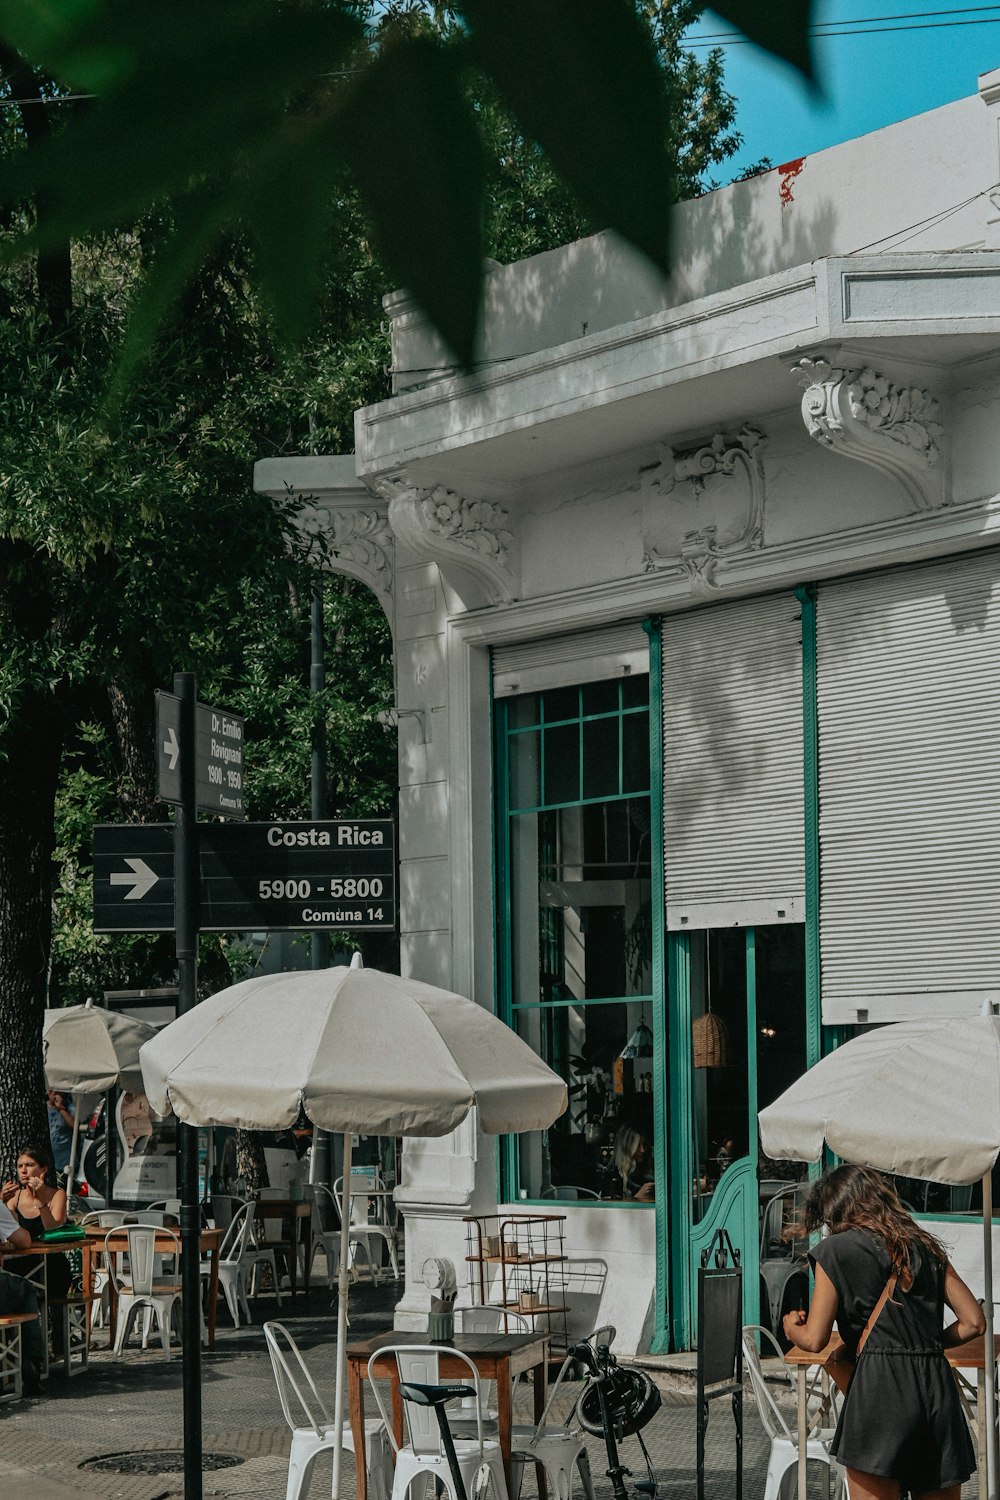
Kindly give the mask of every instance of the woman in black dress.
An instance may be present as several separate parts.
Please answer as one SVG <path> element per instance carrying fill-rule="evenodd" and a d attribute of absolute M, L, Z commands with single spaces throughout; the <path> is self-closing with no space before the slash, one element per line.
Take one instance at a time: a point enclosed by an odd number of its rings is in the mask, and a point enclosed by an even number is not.
<path fill-rule="evenodd" d="M 984 1333 L 985 1318 L 979 1303 L 951 1266 L 940 1243 L 914 1222 L 887 1178 L 868 1168 L 841 1166 L 816 1182 L 805 1205 L 805 1232 L 827 1227 L 830 1234 L 810 1250 L 816 1280 L 809 1313 L 791 1312 L 783 1320 L 789 1342 L 809 1352 L 819 1352 L 829 1341 L 835 1321 L 848 1353 L 852 1355 L 892 1276 L 897 1278 L 873 1325 L 851 1376 L 831 1450 L 846 1469 L 851 1500 L 898 1500 L 903 1492 L 918 1500 L 959 1500 L 960 1487 L 975 1469 L 975 1456 L 954 1380 L 942 1349 Z M 944 1328 L 944 1304 L 955 1314 L 955 1321 Z"/>

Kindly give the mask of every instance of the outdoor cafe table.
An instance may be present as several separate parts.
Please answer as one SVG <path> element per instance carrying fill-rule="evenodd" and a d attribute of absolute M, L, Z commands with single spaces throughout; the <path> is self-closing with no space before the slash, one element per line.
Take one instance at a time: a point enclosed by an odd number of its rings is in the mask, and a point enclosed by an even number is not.
<path fill-rule="evenodd" d="M 201 1254 L 209 1256 L 209 1298 L 206 1325 L 208 1348 L 214 1348 L 218 1297 L 220 1249 L 224 1230 L 217 1228 L 201 1228 L 198 1248 Z M 91 1257 L 95 1251 L 103 1251 L 107 1238 L 111 1235 L 110 1248 L 113 1253 L 127 1253 L 127 1224 L 118 1229 L 110 1229 L 94 1224 L 84 1226 Z M 154 1246 L 155 1252 L 167 1255 L 175 1252 L 174 1234 L 179 1238 L 179 1229 L 172 1233 L 157 1234 Z M 110 1303 L 110 1331 L 113 1342 L 117 1315 L 117 1296 L 114 1276 L 109 1283 Z M 85 1261 L 84 1287 L 89 1291 L 92 1285 L 88 1257 Z"/>
<path fill-rule="evenodd" d="M 807 1436 L 809 1427 L 807 1369 L 818 1365 L 823 1373 L 826 1399 L 830 1398 L 830 1381 L 825 1369 L 843 1346 L 842 1340 L 835 1333 L 828 1345 L 819 1353 L 810 1353 L 792 1346 L 785 1355 L 785 1362 L 796 1370 L 797 1445 L 798 1449 L 798 1500 L 807 1500 Z M 983 1476 L 987 1472 L 985 1405 L 985 1380 L 986 1358 L 985 1335 L 944 1348 L 945 1357 L 956 1375 L 964 1404 L 968 1406 L 965 1383 L 957 1373 L 961 1370 L 973 1369 L 977 1372 L 976 1391 L 976 1417 L 973 1425 L 977 1441 L 978 1472 Z M 1000 1355 L 1000 1334 L 994 1337 L 994 1362 Z M 818 1420 L 813 1424 L 819 1427 L 823 1423 Z M 828 1484 L 829 1469 L 824 1473 Z"/>
<path fill-rule="evenodd" d="M 38 1297 L 40 1313 L 44 1324 L 48 1303 L 47 1276 L 47 1262 L 49 1256 L 66 1253 L 77 1249 L 81 1250 L 82 1262 L 81 1283 L 85 1293 L 89 1296 L 93 1282 L 93 1246 L 86 1238 L 76 1240 L 47 1243 L 43 1241 L 34 1242 L 24 1249 L 3 1251 L 0 1262 L 15 1272 L 17 1268 L 9 1263 L 36 1257 L 38 1264 L 25 1273 L 25 1278 L 34 1288 Z M 45 1339 L 45 1352 L 44 1369 L 48 1370 L 48 1345 Z M 89 1317 L 87 1327 L 89 1339 Z"/>
<path fill-rule="evenodd" d="M 513 1494 L 511 1464 L 512 1418 L 512 1380 L 524 1371 L 532 1372 L 535 1423 L 541 1420 L 545 1408 L 547 1384 L 548 1334 L 539 1332 L 511 1334 L 468 1333 L 456 1335 L 448 1344 L 440 1343 L 440 1378 L 445 1381 L 463 1380 L 468 1374 L 466 1365 L 448 1358 L 449 1346 L 465 1354 L 473 1362 L 481 1379 L 496 1381 L 498 1435 L 507 1481 L 508 1494 Z M 382 1347 L 400 1345 L 425 1345 L 430 1342 L 426 1333 L 390 1332 L 347 1345 L 348 1402 L 357 1474 L 357 1500 L 367 1500 L 367 1470 L 363 1384 L 368 1374 L 368 1359 Z M 399 1445 L 404 1442 L 402 1401 L 395 1357 L 388 1355 L 373 1367 L 374 1375 L 391 1381 L 393 1431 Z"/>
<path fill-rule="evenodd" d="M 255 1216 L 259 1219 L 279 1218 L 289 1222 L 289 1239 L 271 1243 L 275 1249 L 284 1249 L 287 1257 L 291 1292 L 294 1297 L 297 1293 L 298 1245 L 300 1226 L 304 1260 L 304 1293 L 309 1296 L 312 1253 L 312 1200 L 308 1198 L 299 1199 L 263 1197 L 255 1201 Z"/>

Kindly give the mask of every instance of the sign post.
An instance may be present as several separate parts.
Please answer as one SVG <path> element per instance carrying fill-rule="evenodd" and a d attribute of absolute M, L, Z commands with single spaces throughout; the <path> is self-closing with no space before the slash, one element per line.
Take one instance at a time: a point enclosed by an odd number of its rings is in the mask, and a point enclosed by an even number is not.
<path fill-rule="evenodd" d="M 178 1166 L 180 1215 L 183 1349 L 182 1363 L 185 1500 L 202 1500 L 201 1304 L 200 1299 L 200 1205 L 198 1199 L 198 1128 L 178 1121 Z M 178 971 L 178 1013 L 182 1015 L 196 1006 L 199 921 L 199 880 L 195 737 L 196 679 L 192 673 L 177 673 L 173 682 L 179 708 L 177 728 L 178 798 L 174 828 L 174 877 L 176 952 Z"/>
<path fill-rule="evenodd" d="M 243 717 L 200 703 L 194 703 L 194 730 L 189 747 L 182 748 L 182 701 L 179 695 L 156 691 L 156 710 L 157 791 L 161 800 L 180 805 L 185 756 L 193 762 L 196 809 L 239 819 L 245 818 L 243 796 L 243 754 L 245 723 Z M 177 674 L 175 689 L 180 678 L 191 674 Z"/>

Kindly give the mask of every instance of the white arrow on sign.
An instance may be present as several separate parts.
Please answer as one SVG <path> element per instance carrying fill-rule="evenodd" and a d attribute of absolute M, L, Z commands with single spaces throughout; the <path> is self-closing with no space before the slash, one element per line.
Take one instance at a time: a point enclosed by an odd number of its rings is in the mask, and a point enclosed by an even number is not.
<path fill-rule="evenodd" d="M 164 752 L 169 758 L 168 770 L 172 772 L 176 767 L 180 747 L 173 726 L 167 728 L 167 737 L 164 741 L 162 747 Z"/>
<path fill-rule="evenodd" d="M 159 878 L 141 858 L 126 858 L 125 862 L 131 869 L 132 873 L 124 872 L 111 873 L 110 884 L 114 886 L 127 885 L 133 888 L 125 894 L 124 900 L 139 900 L 156 884 Z"/>

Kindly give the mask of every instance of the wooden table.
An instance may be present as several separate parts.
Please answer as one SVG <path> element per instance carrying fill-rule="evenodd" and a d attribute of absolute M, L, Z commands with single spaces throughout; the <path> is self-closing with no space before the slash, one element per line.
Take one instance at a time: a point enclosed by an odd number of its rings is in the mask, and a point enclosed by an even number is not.
<path fill-rule="evenodd" d="M 47 1261 L 49 1256 L 66 1253 L 78 1249 L 82 1255 L 82 1285 L 85 1293 L 90 1294 L 93 1280 L 93 1247 L 85 1237 L 71 1241 L 53 1242 L 38 1241 L 24 1249 L 4 1251 L 0 1259 L 0 1264 L 37 1257 L 39 1264 L 25 1273 L 25 1280 L 34 1287 L 38 1298 L 42 1327 L 44 1354 L 43 1361 L 43 1374 L 48 1374 L 49 1365 L 48 1352 L 48 1339 L 46 1333 L 48 1298 L 47 1275 Z M 89 1317 L 87 1323 L 89 1338 Z"/>
<path fill-rule="evenodd" d="M 470 1357 L 481 1379 L 496 1381 L 498 1434 L 509 1494 L 513 1494 L 511 1454 L 512 1428 L 512 1379 L 529 1370 L 532 1375 L 535 1422 L 540 1421 L 545 1408 L 547 1387 L 548 1335 L 540 1333 L 514 1334 L 467 1334 L 457 1334 L 450 1344 L 440 1344 L 440 1377 L 444 1382 L 467 1379 L 467 1366 L 447 1357 L 450 1346 Z M 388 1332 L 347 1346 L 347 1376 L 349 1411 L 357 1473 L 357 1500 L 367 1500 L 367 1471 L 363 1382 L 368 1378 L 368 1359 L 382 1347 L 397 1345 L 426 1345 L 429 1341 L 426 1333 Z M 399 1393 L 398 1370 L 394 1356 L 387 1355 L 374 1366 L 374 1375 L 391 1381 L 393 1430 L 398 1444 L 404 1442 L 403 1403 Z"/>
<path fill-rule="evenodd" d="M 288 1252 L 289 1274 L 292 1296 L 297 1295 L 298 1249 L 300 1223 L 304 1258 L 304 1293 L 309 1295 L 312 1254 L 312 1199 L 262 1198 L 255 1201 L 254 1213 L 257 1219 L 281 1218 L 290 1222 L 289 1241 L 269 1242 L 274 1249 L 286 1248 Z"/>
<path fill-rule="evenodd" d="M 209 1348 L 214 1348 L 218 1297 L 220 1248 L 224 1231 L 218 1228 L 201 1228 L 199 1240 L 199 1253 L 210 1256 L 209 1279 L 209 1299 L 206 1327 Z M 84 1230 L 92 1252 L 103 1250 L 106 1240 L 111 1236 L 110 1248 L 113 1253 L 127 1253 L 127 1224 L 113 1230 L 96 1225 L 87 1225 Z M 174 1235 L 180 1240 L 179 1230 L 171 1232 L 156 1236 L 155 1249 L 157 1253 L 168 1255 L 175 1252 Z M 113 1342 L 117 1313 L 117 1295 L 114 1277 L 110 1277 L 110 1331 Z M 91 1291 L 92 1283 L 89 1273 L 84 1282 L 85 1290 Z"/>
<path fill-rule="evenodd" d="M 807 1500 L 807 1439 L 809 1427 L 807 1369 L 812 1366 L 819 1366 L 829 1395 L 830 1383 L 826 1368 L 843 1348 L 843 1341 L 835 1333 L 827 1346 L 816 1354 L 791 1347 L 785 1355 L 785 1362 L 796 1369 L 796 1395 L 798 1462 L 798 1500 Z M 987 1473 L 985 1402 L 985 1380 L 986 1358 L 985 1335 L 944 1349 L 945 1357 L 955 1374 L 964 1405 L 971 1406 L 968 1383 L 957 1373 L 963 1369 L 974 1369 L 977 1373 L 975 1396 L 976 1419 L 973 1424 L 977 1439 L 978 1470 L 982 1476 Z M 1000 1357 L 1000 1335 L 994 1335 L 994 1361 Z M 820 1420 L 814 1418 L 814 1425 L 822 1425 Z"/>

